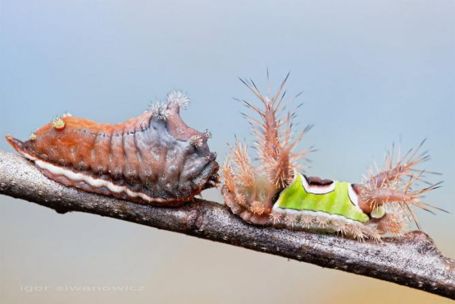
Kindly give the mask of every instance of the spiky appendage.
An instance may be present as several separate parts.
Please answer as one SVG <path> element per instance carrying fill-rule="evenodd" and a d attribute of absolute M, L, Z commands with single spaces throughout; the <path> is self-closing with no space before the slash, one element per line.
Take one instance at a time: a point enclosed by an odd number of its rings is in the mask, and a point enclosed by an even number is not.
<path fill-rule="evenodd" d="M 361 208 L 367 213 L 371 213 L 375 210 L 383 208 L 386 216 L 378 219 L 378 228 L 382 234 L 400 234 L 413 222 L 419 227 L 415 214 L 412 208 L 417 207 L 427 211 L 433 213 L 432 209 L 448 212 L 444 210 L 436 207 L 424 201 L 425 196 L 427 193 L 440 187 L 442 182 L 433 183 L 428 181 L 428 175 L 439 175 L 439 173 L 422 170 L 417 167 L 430 159 L 428 151 L 420 152 L 425 141 L 424 139 L 418 146 L 410 150 L 401 157 L 400 151 L 395 152 L 393 147 L 386 157 L 384 169 L 371 169 L 367 177 L 364 178 L 364 183 L 358 187 Z"/>
<path fill-rule="evenodd" d="M 256 118 L 245 115 L 252 127 L 256 140 L 255 145 L 259 163 L 257 168 L 248 155 L 248 147 L 238 141 L 222 168 L 224 179 L 224 185 L 222 191 L 225 197 L 226 204 L 230 207 L 232 211 L 246 221 L 255 224 L 272 224 L 273 220 L 271 216 L 274 199 L 281 190 L 288 186 L 294 177 L 294 173 L 299 168 L 298 161 L 304 158 L 310 150 L 294 151 L 304 135 L 312 127 L 307 127 L 300 133 L 293 137 L 292 129 L 295 113 L 288 112 L 283 119 L 279 117 L 279 112 L 283 110 L 283 104 L 286 94 L 284 87 L 288 79 L 289 73 L 282 82 L 275 94 L 270 97 L 263 94 L 252 80 L 241 80 L 261 102 L 262 109 L 245 100 L 241 100 L 245 105 L 260 117 Z"/>

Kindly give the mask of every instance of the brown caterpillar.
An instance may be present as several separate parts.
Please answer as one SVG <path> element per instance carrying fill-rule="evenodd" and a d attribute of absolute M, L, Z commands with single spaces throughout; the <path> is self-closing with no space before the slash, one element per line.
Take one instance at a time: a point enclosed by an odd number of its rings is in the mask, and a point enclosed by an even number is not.
<path fill-rule="evenodd" d="M 188 103 L 189 99 L 180 92 L 172 92 L 168 94 L 166 103 L 154 105 L 151 109 L 136 117 L 119 124 L 103 124 L 66 114 L 45 125 L 32 134 L 29 140 L 23 142 L 10 136 L 6 137 L 7 141 L 22 155 L 33 162 L 42 173 L 49 178 L 66 186 L 74 187 L 87 191 L 132 201 L 162 206 L 176 206 L 190 200 L 206 188 L 214 187 L 218 182 L 216 154 L 211 152 L 206 142 L 210 136 L 208 132 L 199 132 L 187 126 L 180 117 L 180 108 Z"/>

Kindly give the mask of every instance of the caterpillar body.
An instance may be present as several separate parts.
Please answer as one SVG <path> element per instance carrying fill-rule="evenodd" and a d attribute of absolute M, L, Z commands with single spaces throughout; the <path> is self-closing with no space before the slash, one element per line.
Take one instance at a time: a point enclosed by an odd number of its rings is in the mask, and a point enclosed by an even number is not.
<path fill-rule="evenodd" d="M 33 162 L 40 171 L 47 177 L 66 186 L 74 187 L 87 191 L 142 203 L 163 206 L 176 206 L 190 200 L 204 189 L 216 186 L 218 179 L 217 173 L 219 166 L 215 160 L 216 155 L 210 151 L 207 142 L 210 133 L 199 132 L 187 126 L 180 117 L 180 108 L 188 103 L 188 98 L 179 92 L 172 92 L 168 95 L 166 103 L 155 105 L 141 115 L 118 124 L 100 124 L 90 120 L 79 118 L 66 114 L 45 125 L 32 134 L 29 140 L 24 142 L 7 135 L 7 141 L 22 155 Z"/>
<path fill-rule="evenodd" d="M 406 231 L 413 221 L 418 225 L 412 207 L 418 207 L 431 212 L 431 208 L 442 210 L 423 201 L 424 194 L 441 186 L 441 182 L 431 183 L 426 180 L 426 176 L 431 173 L 416 167 L 429 159 L 428 154 L 419 152 L 424 140 L 420 145 L 401 156 L 391 151 L 387 156 L 385 169 L 370 172 L 363 182 L 358 184 L 311 177 L 299 173 L 300 162 L 311 150 L 293 151 L 310 128 L 306 128 L 298 134 L 293 135 L 293 122 L 296 113 L 288 113 L 283 117 L 279 117 L 286 94 L 284 88 L 288 74 L 275 94 L 271 97 L 263 95 L 253 81 L 241 80 L 260 101 L 262 107 L 245 100 L 241 100 L 247 107 L 257 114 L 259 118 L 246 115 L 256 137 L 255 146 L 259 162 L 257 166 L 250 159 L 247 145 L 238 141 L 222 168 L 224 180 L 222 191 L 226 204 L 232 212 L 251 224 L 272 226 L 280 228 L 338 233 L 351 238 L 380 240 L 385 235 L 399 235 Z"/>

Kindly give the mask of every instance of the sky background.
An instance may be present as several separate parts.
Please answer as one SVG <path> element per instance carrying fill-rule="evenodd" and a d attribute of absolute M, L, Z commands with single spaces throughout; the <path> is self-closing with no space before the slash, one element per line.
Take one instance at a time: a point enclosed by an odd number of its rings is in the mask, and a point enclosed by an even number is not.
<path fill-rule="evenodd" d="M 270 71 L 272 83 L 276 84 L 290 71 L 289 96 L 304 90 L 299 100 L 305 104 L 297 117 L 301 127 L 309 123 L 316 126 L 304 140 L 303 147 L 313 145 L 319 150 L 311 156 L 312 166 L 306 170 L 312 175 L 357 182 L 373 162 L 381 163 L 388 147 L 399 141 L 404 149 L 414 146 L 424 138 L 433 158 L 425 168 L 443 173 L 444 187 L 430 194 L 429 201 L 453 213 L 432 215 L 422 212 L 418 213 L 422 229 L 430 234 L 446 256 L 455 257 L 454 229 L 455 163 L 455 1 L 427 1 L 168 1 L 42 1 L 0 0 L 0 135 L 12 134 L 24 140 L 35 129 L 64 112 L 102 122 L 119 122 L 143 112 L 151 102 L 163 99 L 171 89 L 182 89 L 193 101 L 182 116 L 189 125 L 200 130 L 208 129 L 214 134 L 209 143 L 222 163 L 235 135 L 251 142 L 248 126 L 239 113 L 244 110 L 232 97 L 254 99 L 237 77 L 252 77 L 262 88 L 267 88 L 266 69 Z M 397 285 L 173 233 L 88 214 L 71 213 L 62 216 L 49 209 L 0 195 L 0 303 L 74 303 L 100 301 L 113 303 L 165 303 L 186 302 L 209 303 L 257 302 L 266 303 L 354 303 L 367 300 L 371 303 L 450 303 L 445 299 Z M 221 201 L 218 191 L 210 190 L 203 197 Z M 109 287 L 104 291 L 77 291 L 84 286 L 96 288 Z M 0 140 L 0 149 L 12 151 L 4 140 Z M 129 287 L 125 291 L 112 290 L 112 286 Z"/>

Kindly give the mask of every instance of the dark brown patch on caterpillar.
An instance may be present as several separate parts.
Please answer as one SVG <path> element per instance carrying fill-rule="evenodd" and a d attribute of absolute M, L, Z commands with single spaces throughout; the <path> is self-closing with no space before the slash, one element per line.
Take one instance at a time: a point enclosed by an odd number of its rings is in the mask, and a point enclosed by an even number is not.
<path fill-rule="evenodd" d="M 320 178 L 321 177 L 311 176 L 309 177 L 305 176 L 309 184 L 309 185 L 314 186 L 328 186 L 332 184 L 333 182 L 332 180 Z"/>
<path fill-rule="evenodd" d="M 47 177 L 66 186 L 76 187 L 85 191 L 113 196 L 118 198 L 157 205 L 172 206 L 188 201 L 205 189 L 215 186 L 218 182 L 216 155 L 210 151 L 207 142 L 209 136 L 207 132 L 203 133 L 189 127 L 184 123 L 179 114 L 181 106 L 187 102 L 187 98 L 180 93 L 170 93 L 166 104 L 156 106 L 152 109 L 136 117 L 119 124 L 100 124 L 90 120 L 65 115 L 40 128 L 25 143 L 7 135 L 8 142 L 21 154 L 32 161 Z"/>

